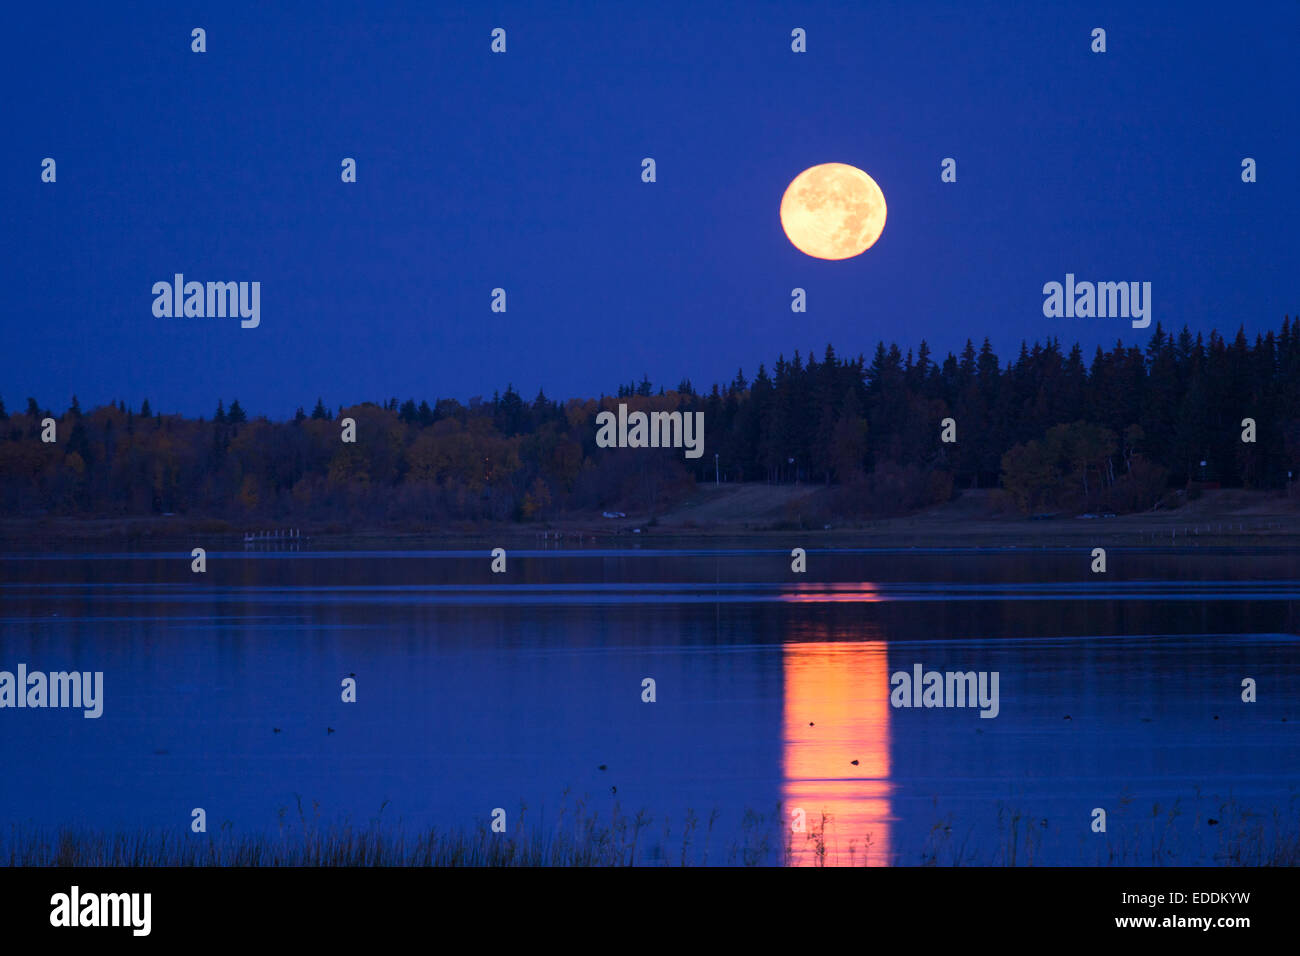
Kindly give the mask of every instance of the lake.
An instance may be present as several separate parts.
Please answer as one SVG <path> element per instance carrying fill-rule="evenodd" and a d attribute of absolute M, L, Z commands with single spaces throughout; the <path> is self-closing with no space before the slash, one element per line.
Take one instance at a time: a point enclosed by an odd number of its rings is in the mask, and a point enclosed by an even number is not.
<path fill-rule="evenodd" d="M 1249 549 L 1109 550 L 1106 574 L 1091 573 L 1089 550 L 808 550 L 806 574 L 792 573 L 790 550 L 740 541 L 668 548 L 648 539 L 641 548 L 510 548 L 506 573 L 492 574 L 488 550 L 211 550 L 205 574 L 191 573 L 188 545 L 166 552 L 0 554 L 0 671 L 103 671 L 103 716 L 86 720 L 79 709 L 0 709 L 0 820 L 21 832 L 71 826 L 102 830 L 165 829 L 188 835 L 192 808 L 205 808 L 209 832 L 270 833 L 306 819 L 403 830 L 476 828 L 503 808 L 508 826 L 552 827 L 575 814 L 646 814 L 636 862 L 866 863 L 1223 864 L 1294 846 L 1300 785 L 1300 568 L 1294 553 Z M 921 672 L 997 674 L 997 708 L 892 705 L 891 675 Z M 1256 700 L 1242 701 L 1244 679 L 1254 680 Z M 357 701 L 341 699 L 351 674 Z"/>

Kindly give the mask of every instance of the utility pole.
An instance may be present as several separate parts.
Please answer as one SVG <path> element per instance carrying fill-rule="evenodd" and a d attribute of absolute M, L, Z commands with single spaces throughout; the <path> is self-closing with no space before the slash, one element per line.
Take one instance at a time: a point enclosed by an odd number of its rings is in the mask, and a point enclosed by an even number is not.
<path fill-rule="evenodd" d="M 720 486 L 719 457 L 719 453 L 715 453 L 715 487 Z"/>

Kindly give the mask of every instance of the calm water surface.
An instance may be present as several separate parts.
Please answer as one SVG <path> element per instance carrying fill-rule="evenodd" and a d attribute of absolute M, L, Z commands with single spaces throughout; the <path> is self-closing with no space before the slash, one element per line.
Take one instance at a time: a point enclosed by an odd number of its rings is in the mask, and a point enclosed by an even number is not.
<path fill-rule="evenodd" d="M 603 816 L 644 810 L 652 821 L 639 845 L 642 863 L 680 857 L 685 814 L 717 815 L 706 848 L 712 863 L 762 830 L 783 839 L 799 809 L 807 830 L 793 834 L 793 862 L 855 862 L 1212 863 L 1294 832 L 1300 794 L 1300 562 L 1279 552 L 1110 550 L 1108 574 L 1092 575 L 1086 551 L 809 550 L 807 575 L 791 574 L 789 552 L 738 546 L 691 550 L 511 550 L 506 575 L 491 575 L 486 551 L 209 552 L 206 575 L 191 574 L 189 552 L 0 555 L 0 669 L 104 671 L 104 716 L 93 721 L 72 710 L 0 710 L 0 820 L 17 827 L 188 828 L 191 807 L 205 807 L 211 829 L 274 833 L 282 812 L 297 822 L 299 796 L 311 818 L 405 828 L 475 828 L 498 806 L 543 826 L 581 805 Z M 999 716 L 984 720 L 976 708 L 892 708 L 889 675 L 923 669 L 999 672 Z M 340 681 L 356 674 L 358 702 L 342 703 Z M 1090 830 L 1095 807 L 1108 811 L 1107 834 Z M 1257 681 L 1258 702 L 1241 702 L 1242 679 Z M 657 702 L 641 702 L 643 678 L 655 679 Z M 705 821 L 687 855 L 703 860 Z"/>

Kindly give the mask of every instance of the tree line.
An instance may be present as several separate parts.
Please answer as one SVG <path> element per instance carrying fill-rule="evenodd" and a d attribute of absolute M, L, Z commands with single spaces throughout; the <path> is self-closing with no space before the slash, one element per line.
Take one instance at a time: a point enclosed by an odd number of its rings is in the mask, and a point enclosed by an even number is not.
<path fill-rule="evenodd" d="M 846 517 L 898 513 L 948 499 L 960 489 L 1002 487 L 1022 512 L 1104 508 L 1128 511 L 1152 508 L 1174 488 L 1208 482 L 1258 489 L 1279 488 L 1300 471 L 1300 322 L 1285 318 L 1279 331 L 1248 338 L 1155 329 L 1145 347 L 1118 342 L 1086 362 L 1078 344 L 1065 351 L 1057 338 L 1020 347 L 1017 357 L 1003 363 L 986 340 L 936 361 L 924 340 L 914 351 L 879 343 L 871 359 L 798 352 L 701 392 L 688 380 L 657 390 L 647 378 L 618 386 L 615 394 L 556 402 L 541 393 L 528 402 L 511 386 L 487 399 L 383 400 L 330 409 L 322 401 L 282 422 L 248 414 L 238 401 L 219 402 L 211 417 L 189 418 L 119 401 L 83 411 L 76 398 L 58 415 L 29 398 L 22 412 L 0 407 L 0 505 L 6 515 L 124 516 L 172 513 L 231 519 L 401 523 L 408 527 L 442 527 L 464 520 L 541 520 L 604 509 L 659 511 L 688 495 L 697 482 L 800 482 L 824 485 L 827 512 Z M 692 461 L 673 449 L 597 449 L 595 415 L 622 403 L 631 410 L 704 412 L 705 455 Z M 356 442 L 341 439 L 343 418 L 355 421 Z M 1255 441 L 1242 441 L 1244 419 L 1253 419 Z M 946 418 L 953 442 L 940 440 Z"/>

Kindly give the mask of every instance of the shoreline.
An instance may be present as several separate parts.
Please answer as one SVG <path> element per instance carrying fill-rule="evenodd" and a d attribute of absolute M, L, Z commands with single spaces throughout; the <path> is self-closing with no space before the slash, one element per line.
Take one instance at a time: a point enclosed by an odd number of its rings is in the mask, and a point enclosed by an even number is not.
<path fill-rule="evenodd" d="M 525 820 L 526 808 L 520 808 L 509 831 L 494 832 L 487 824 L 435 827 L 383 823 L 376 817 L 365 824 L 309 819 L 300 807 L 297 819 L 282 814 L 280 827 L 196 833 L 157 827 L 42 826 L 13 824 L 0 835 L 0 867 L 359 867 L 714 866 L 779 867 L 803 866 L 968 867 L 1065 866 L 1293 866 L 1300 862 L 1300 841 L 1288 814 L 1273 806 L 1270 827 L 1256 822 L 1264 815 L 1230 797 L 1222 804 L 1221 819 L 1208 819 L 1199 811 L 1181 820 L 1176 806 L 1149 817 L 1116 812 L 1112 825 L 1113 838 L 1088 850 L 1065 850 L 1042 817 L 1042 829 L 1028 825 L 1042 814 L 999 802 L 991 816 L 966 822 L 967 836 L 954 838 L 951 811 L 926 827 L 929 838 L 906 845 L 873 846 L 872 831 L 856 833 L 824 810 L 810 813 L 806 831 L 796 833 L 787 828 L 784 802 L 767 812 L 751 807 L 729 813 L 754 823 L 729 837 L 716 825 L 725 818 L 720 808 L 657 816 L 644 808 L 633 814 L 616 804 L 603 812 L 578 803 L 549 826 Z M 976 827 L 989 837 L 975 846 L 968 842 Z M 1165 847 L 1172 836 L 1182 855 Z"/>
<path fill-rule="evenodd" d="M 219 547 L 225 550 L 356 550 L 377 544 L 404 545 L 431 544 L 508 546 L 541 549 L 623 548 L 731 541 L 775 547 L 1013 549 L 1132 547 L 1178 550 L 1192 548 L 1243 548 L 1300 551 L 1300 519 L 1288 515 L 1186 519 L 1174 513 L 1162 517 L 1144 516 L 1087 519 L 1061 518 L 1052 520 L 994 519 L 939 521 L 922 517 L 896 518 L 827 527 L 720 525 L 701 527 L 623 521 L 605 523 L 577 520 L 539 524 L 507 524 L 417 530 L 389 527 L 303 527 L 297 538 L 273 533 L 292 529 L 253 525 L 248 533 L 223 520 L 178 518 L 142 519 L 0 519 L 0 553 L 57 551 L 81 544 L 126 546 L 163 545 Z M 269 534 L 246 541 L 245 533 Z"/>
<path fill-rule="evenodd" d="M 1177 507 L 1139 513 L 1028 516 L 1009 512 L 1005 495 L 993 489 L 966 490 L 945 503 L 903 516 L 845 519 L 825 510 L 823 486 L 747 484 L 695 486 L 690 495 L 663 512 L 589 512 L 527 522 L 451 521 L 423 526 L 293 518 L 224 518 L 188 515 L 94 517 L 38 516 L 0 518 L 0 552 L 59 550 L 78 544 L 219 546 L 224 549 L 315 550 L 330 546 L 349 548 L 378 543 L 532 547 L 637 547 L 653 541 L 665 546 L 731 540 L 789 548 L 799 546 L 906 548 L 1064 548 L 1106 546 L 1180 549 L 1202 547 L 1300 549 L 1300 494 L 1227 489 L 1176 497 Z"/>

